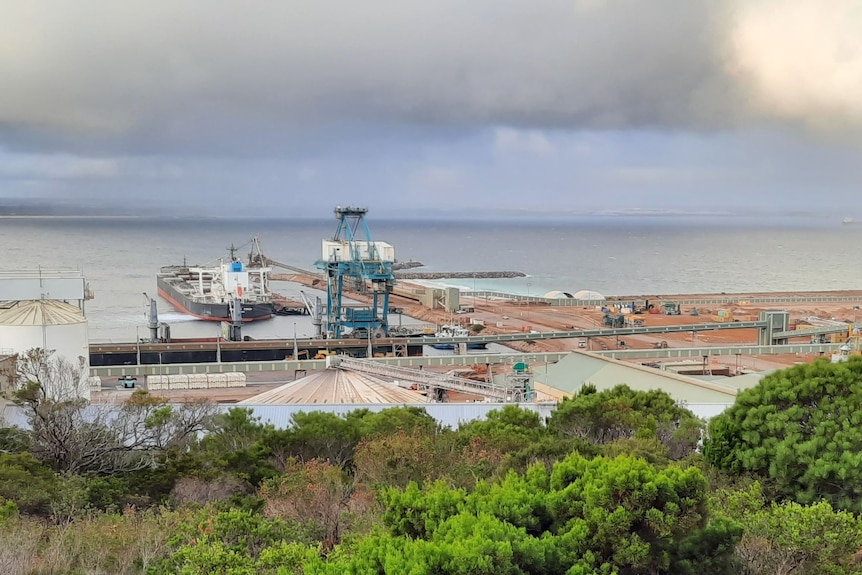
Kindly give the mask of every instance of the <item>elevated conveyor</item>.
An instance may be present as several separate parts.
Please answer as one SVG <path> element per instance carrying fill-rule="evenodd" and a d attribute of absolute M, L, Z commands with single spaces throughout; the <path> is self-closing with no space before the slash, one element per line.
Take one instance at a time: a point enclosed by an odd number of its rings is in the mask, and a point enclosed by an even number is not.
<path fill-rule="evenodd" d="M 773 333 L 773 339 L 787 339 L 797 337 L 808 337 L 820 335 L 824 335 L 842 333 L 848 334 L 852 331 L 862 329 L 862 323 L 854 324 L 832 325 L 827 325 L 801 329 L 777 332 Z"/>
<path fill-rule="evenodd" d="M 805 304 L 828 303 L 862 303 L 862 296 L 858 295 L 854 296 L 838 295 L 802 296 L 765 295 L 748 297 L 744 295 L 727 295 L 729 296 L 702 298 L 670 297 L 664 296 L 662 300 L 685 306 L 762 304 Z M 546 304 L 553 307 L 593 307 L 613 305 L 623 305 L 632 303 L 641 304 L 645 302 L 645 298 L 631 297 L 618 297 L 613 299 L 593 300 L 582 300 L 570 298 L 548 298 L 536 296 L 529 296 L 504 292 L 483 290 L 468 290 L 460 292 L 462 297 L 468 297 L 517 301 Z"/>
<path fill-rule="evenodd" d="M 512 395 L 508 389 L 494 384 L 448 375 L 385 364 L 372 360 L 363 360 L 338 356 L 333 356 L 327 359 L 327 367 L 354 371 L 391 379 L 395 382 L 407 382 L 417 385 L 418 389 L 427 391 L 429 399 L 433 396 L 432 391 L 438 389 L 476 395 L 504 402 L 509 401 Z"/>

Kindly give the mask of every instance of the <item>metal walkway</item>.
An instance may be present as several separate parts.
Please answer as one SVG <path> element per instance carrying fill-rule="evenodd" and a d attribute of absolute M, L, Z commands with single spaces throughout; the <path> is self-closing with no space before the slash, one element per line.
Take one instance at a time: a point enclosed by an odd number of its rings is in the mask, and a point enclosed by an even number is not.
<path fill-rule="evenodd" d="M 862 329 L 862 323 L 848 324 L 816 327 L 778 332 L 773 333 L 773 339 L 786 339 L 796 337 L 806 337 L 839 333 L 849 334 L 852 329 L 854 331 Z"/>
<path fill-rule="evenodd" d="M 321 276 L 323 275 L 319 273 L 320 272 L 307 270 L 294 266 L 277 261 L 270 258 L 266 258 L 266 262 L 271 266 L 276 267 L 297 273 L 314 277 Z"/>
<path fill-rule="evenodd" d="M 413 346 L 454 343 L 487 343 L 540 340 L 603 337 L 638 334 L 655 334 L 737 329 L 766 328 L 768 322 L 754 321 L 743 322 L 713 323 L 643 327 L 610 328 L 528 333 L 521 332 L 494 335 L 482 334 L 459 337 L 427 337 L 417 336 L 405 338 L 381 338 L 372 340 L 374 346 L 408 345 Z M 238 342 L 178 342 L 169 344 L 163 343 L 125 343 L 121 344 L 95 343 L 90 345 L 90 353 L 137 353 L 139 348 L 143 354 L 176 351 L 215 350 L 219 349 L 226 354 L 229 350 L 284 348 L 293 346 L 292 340 L 281 340 L 257 340 Z M 367 346 L 369 340 L 341 338 L 339 339 L 299 339 L 298 344 L 300 349 L 333 349 Z"/>
<path fill-rule="evenodd" d="M 764 321 L 739 321 L 741 322 L 708 323 L 681 325 L 653 326 L 595 329 L 526 333 L 521 332 L 510 334 L 484 335 L 457 337 L 436 337 L 432 340 L 425 338 L 408 338 L 402 341 L 409 345 L 415 345 L 435 343 L 471 343 L 482 342 L 486 343 L 533 340 L 585 338 L 596 337 L 612 337 L 621 335 L 693 332 L 739 329 L 765 329 L 769 324 Z"/>
<path fill-rule="evenodd" d="M 748 356 L 784 354 L 830 354 L 839 350 L 843 344 L 788 344 L 784 345 L 719 346 L 713 347 L 647 349 L 607 350 L 592 352 L 597 355 L 619 359 L 675 358 L 725 356 L 743 355 Z"/>
<path fill-rule="evenodd" d="M 858 296 L 757 296 L 749 297 L 737 294 L 723 297 L 705 298 L 679 298 L 667 296 L 663 297 L 649 298 L 649 300 L 674 302 L 681 305 L 697 306 L 706 305 L 763 304 L 831 303 L 862 303 L 862 295 Z M 580 300 L 568 298 L 557 299 L 534 296 L 528 296 L 496 291 L 468 291 L 461 291 L 461 297 L 489 298 L 547 304 L 553 307 L 589 307 L 615 305 L 633 303 L 643 303 L 646 298 L 624 296 L 610 300 Z"/>
<path fill-rule="evenodd" d="M 393 383 L 404 382 L 414 383 L 421 389 L 429 392 L 428 399 L 432 399 L 431 392 L 435 389 L 440 389 L 476 395 L 498 400 L 502 402 L 509 401 L 512 394 L 504 387 L 491 383 L 477 381 L 459 377 L 386 364 L 373 360 L 364 360 L 337 356 L 333 356 L 328 363 L 328 367 L 338 368 L 392 379 Z"/>

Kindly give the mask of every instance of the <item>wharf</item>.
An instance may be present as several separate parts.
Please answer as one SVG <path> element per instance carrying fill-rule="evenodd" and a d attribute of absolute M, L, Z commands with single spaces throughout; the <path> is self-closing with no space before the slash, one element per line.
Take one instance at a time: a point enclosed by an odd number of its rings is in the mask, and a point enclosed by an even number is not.
<path fill-rule="evenodd" d="M 463 337 L 437 337 L 430 339 L 425 337 L 383 338 L 368 340 L 346 338 L 338 339 L 266 340 L 232 342 L 208 341 L 153 343 L 100 344 L 90 346 L 90 365 L 95 366 L 223 362 L 289 360 L 301 357 L 308 359 L 323 351 L 367 358 L 369 346 L 373 355 L 397 357 L 423 356 L 423 345 L 431 344 L 506 343 L 518 342 L 533 345 L 540 340 L 610 338 L 641 334 L 666 334 L 735 330 L 766 329 L 768 322 L 760 321 L 749 322 L 715 323 L 628 327 L 500 334 L 480 334 Z"/>
<path fill-rule="evenodd" d="M 394 293 L 390 305 L 401 308 L 404 315 L 432 324 L 458 323 L 467 327 L 475 326 L 479 333 L 466 338 L 446 338 L 445 343 L 483 342 L 503 344 L 514 354 L 566 353 L 570 351 L 592 351 L 634 361 L 647 357 L 681 357 L 700 349 L 704 355 L 732 349 L 734 354 L 770 354 L 763 368 L 779 368 L 807 359 L 796 354 L 814 354 L 832 351 L 846 339 L 842 325 L 812 326 L 805 322 L 813 317 L 829 318 L 846 323 L 848 332 L 860 327 L 862 291 L 829 292 L 645 296 L 585 302 L 568 299 L 556 300 L 496 292 L 462 292 L 461 304 L 471 307 L 471 312 L 454 315 L 442 309 L 432 309 Z M 199 342 L 163 344 L 135 343 L 90 346 L 92 369 L 133 369 L 162 365 L 211 365 L 207 369 L 239 370 L 241 366 L 272 362 L 286 366 L 295 361 L 308 361 L 323 350 L 367 358 L 369 342 L 373 346 L 371 355 L 403 360 L 422 359 L 426 338 L 401 338 L 318 340 L 256 340 L 240 342 Z M 602 307 L 647 299 L 651 301 L 676 301 L 683 305 L 682 315 L 628 314 L 626 327 L 610 328 L 604 324 Z M 786 343 L 795 347 L 757 345 L 766 324 L 758 319 L 759 312 L 779 307 L 790 314 L 790 330 L 772 330 L 773 343 Z M 297 273 L 290 280 L 311 285 L 320 281 L 317 277 Z M 718 323 L 710 320 L 719 311 L 728 311 L 733 319 Z M 831 333 L 830 343 L 815 335 Z M 361 301 L 368 296 L 350 293 L 350 297 Z M 457 355 L 438 356 L 445 362 Z M 815 343 L 826 344 L 821 347 L 811 347 Z"/>
<path fill-rule="evenodd" d="M 396 272 L 397 279 L 422 279 L 426 280 L 449 279 L 489 279 L 516 278 L 527 277 L 526 273 L 515 271 L 484 271 L 480 272 Z"/>

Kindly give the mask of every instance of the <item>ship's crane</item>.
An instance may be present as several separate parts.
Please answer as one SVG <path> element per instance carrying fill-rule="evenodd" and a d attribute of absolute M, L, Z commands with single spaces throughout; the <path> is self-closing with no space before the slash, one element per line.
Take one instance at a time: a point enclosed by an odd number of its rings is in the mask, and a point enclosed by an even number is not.
<path fill-rule="evenodd" d="M 365 218 L 367 208 L 337 206 L 334 211 L 338 226 L 332 240 L 323 240 L 321 259 L 316 263 L 316 267 L 325 271 L 327 279 L 327 302 L 326 313 L 327 335 L 336 338 L 343 337 L 347 330 L 366 330 L 368 338 L 379 338 L 388 335 L 389 296 L 394 286 L 394 248 L 386 243 L 373 241 Z M 346 287 L 371 296 L 371 306 L 343 306 L 343 294 Z"/>
<path fill-rule="evenodd" d="M 300 289 L 300 296 L 308 312 L 312 319 L 312 324 L 315 328 L 315 337 L 319 339 L 323 337 L 322 321 L 322 303 L 319 296 L 318 298 L 317 296 L 313 305 L 307 295 Z"/>
<path fill-rule="evenodd" d="M 157 301 L 149 297 L 147 293 L 143 291 L 144 303 L 144 312 L 147 319 L 147 327 L 149 331 L 149 342 L 152 343 L 170 341 L 170 326 L 164 322 L 159 322 L 158 316 Z M 162 333 L 159 333 L 160 329 Z"/>

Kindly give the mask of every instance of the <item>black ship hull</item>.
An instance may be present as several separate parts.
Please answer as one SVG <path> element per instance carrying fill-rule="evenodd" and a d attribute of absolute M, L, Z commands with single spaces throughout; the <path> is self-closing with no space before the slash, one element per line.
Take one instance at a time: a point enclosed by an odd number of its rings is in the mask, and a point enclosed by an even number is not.
<path fill-rule="evenodd" d="M 179 311 L 203 320 L 218 321 L 231 321 L 230 308 L 228 304 L 195 301 L 176 289 L 168 282 L 159 277 L 157 281 L 158 293 Z M 275 312 L 274 305 L 270 302 L 254 302 L 242 301 L 242 322 L 249 322 L 270 319 Z"/>

